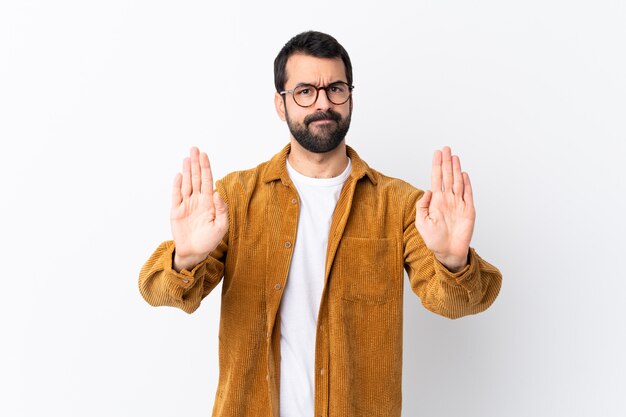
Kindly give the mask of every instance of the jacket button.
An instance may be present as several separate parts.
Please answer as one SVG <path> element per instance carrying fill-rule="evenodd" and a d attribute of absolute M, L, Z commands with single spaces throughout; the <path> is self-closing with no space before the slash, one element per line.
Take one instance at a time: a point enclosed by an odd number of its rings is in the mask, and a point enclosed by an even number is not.
<path fill-rule="evenodd" d="M 297 199 L 296 198 L 292 198 L 291 202 L 292 204 L 296 204 L 297 203 Z"/>
<path fill-rule="evenodd" d="M 286 249 L 287 248 L 290 248 L 291 246 L 291 242 L 287 241 L 286 241 L 284 245 Z"/>
<path fill-rule="evenodd" d="M 190 282 L 189 281 L 188 279 L 182 279 L 182 282 L 186 284 Z"/>
<path fill-rule="evenodd" d="M 276 285 L 275 283 L 275 288 L 276 290 L 280 290 L 281 286 L 278 282 Z"/>

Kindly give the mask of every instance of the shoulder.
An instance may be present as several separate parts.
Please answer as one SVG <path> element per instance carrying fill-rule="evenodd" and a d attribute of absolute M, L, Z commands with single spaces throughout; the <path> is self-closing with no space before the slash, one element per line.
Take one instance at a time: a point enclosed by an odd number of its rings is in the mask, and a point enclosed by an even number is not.
<path fill-rule="evenodd" d="M 367 167 L 366 175 L 359 178 L 354 191 L 351 214 L 353 223 L 369 225 L 365 229 L 370 230 L 373 236 L 378 235 L 374 228 L 378 225 L 383 228 L 378 232 L 380 236 L 401 235 L 415 217 L 415 204 L 423 192 L 405 180 L 387 175 L 375 169 Z"/>
<path fill-rule="evenodd" d="M 368 168 L 372 178 L 375 180 L 375 184 L 364 178 L 362 182 L 367 182 L 371 187 L 372 191 L 377 194 L 395 197 L 403 199 L 419 198 L 424 191 L 414 186 L 405 180 L 387 175 L 370 167 Z"/>
<path fill-rule="evenodd" d="M 260 187 L 267 182 L 267 173 L 273 160 L 268 160 L 248 169 L 234 171 L 229 173 L 222 178 L 216 181 L 216 189 L 225 194 L 228 199 L 236 199 L 247 198 L 253 194 Z"/>
<path fill-rule="evenodd" d="M 388 196 L 395 198 L 408 198 L 412 195 L 419 195 L 423 192 L 404 180 L 387 175 L 378 170 L 373 168 L 363 159 L 359 155 L 354 148 L 347 146 L 348 155 L 352 158 L 354 175 L 356 175 L 359 179 L 358 187 L 368 195 L 377 197 Z"/>
<path fill-rule="evenodd" d="M 409 223 L 414 221 L 417 202 L 425 192 L 414 186 L 405 180 L 387 175 L 370 167 L 369 169 L 370 178 L 375 181 L 370 181 L 367 176 L 360 180 L 355 195 L 355 203 L 359 205 L 383 207 L 382 213 L 386 216 L 390 216 L 400 223 L 406 228 Z"/>

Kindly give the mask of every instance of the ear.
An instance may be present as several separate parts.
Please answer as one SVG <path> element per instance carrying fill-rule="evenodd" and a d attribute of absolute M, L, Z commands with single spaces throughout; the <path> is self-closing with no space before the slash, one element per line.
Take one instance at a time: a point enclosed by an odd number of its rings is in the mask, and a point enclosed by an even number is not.
<path fill-rule="evenodd" d="M 282 121 L 286 121 L 285 110 L 285 102 L 284 97 L 277 92 L 275 93 L 274 102 L 276 110 L 276 111 L 279 117 Z"/>

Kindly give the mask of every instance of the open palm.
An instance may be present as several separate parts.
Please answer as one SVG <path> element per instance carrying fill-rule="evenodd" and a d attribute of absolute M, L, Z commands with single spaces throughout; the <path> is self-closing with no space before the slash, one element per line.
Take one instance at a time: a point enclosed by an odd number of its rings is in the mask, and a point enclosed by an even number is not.
<path fill-rule="evenodd" d="M 179 270 L 183 268 L 189 269 L 206 258 L 210 252 L 214 250 L 225 235 L 228 229 L 228 216 L 226 204 L 218 193 L 213 191 L 213 180 L 208 156 L 204 153 L 200 154 L 198 148 L 193 147 L 190 152 L 190 157 L 183 160 L 183 172 L 176 175 L 172 192 L 171 226 L 175 247 L 174 267 Z"/>
<path fill-rule="evenodd" d="M 452 156 L 450 147 L 444 147 L 442 151 L 437 150 L 433 157 L 431 184 L 432 190 L 426 191 L 416 204 L 416 219 L 415 224 L 426 245 L 435 255 L 439 261 L 452 271 L 460 269 L 466 265 L 469 248 L 475 222 L 475 211 L 470 180 L 467 172 L 462 172 L 458 156 Z"/>

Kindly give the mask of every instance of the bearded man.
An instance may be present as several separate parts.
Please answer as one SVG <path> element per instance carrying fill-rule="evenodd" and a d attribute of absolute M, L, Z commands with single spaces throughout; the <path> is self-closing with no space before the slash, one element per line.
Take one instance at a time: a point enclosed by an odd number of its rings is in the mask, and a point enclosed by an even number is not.
<path fill-rule="evenodd" d="M 350 125 L 353 102 L 352 67 L 347 51 L 331 36 L 318 32 L 304 32 L 291 39 L 280 51 L 274 62 L 276 92 L 274 102 L 279 117 L 288 123 L 290 142 L 270 160 L 248 170 L 230 173 L 214 185 L 208 155 L 193 147 L 173 185 L 171 219 L 173 239 L 162 243 L 144 265 L 139 276 L 139 292 L 153 306 L 174 306 L 191 314 L 223 278 L 219 338 L 219 381 L 212 416 L 335 417 L 397 417 L 401 416 L 403 280 L 406 270 L 411 288 L 429 311 L 454 319 L 486 310 L 497 297 L 502 281 L 499 270 L 479 257 L 470 245 L 475 219 L 471 182 L 448 146 L 434 152 L 431 190 L 424 192 L 399 179 L 387 176 L 368 166 L 344 141 Z M 172 365 L 181 363 L 172 356 Z"/>

